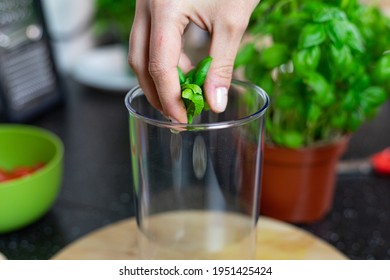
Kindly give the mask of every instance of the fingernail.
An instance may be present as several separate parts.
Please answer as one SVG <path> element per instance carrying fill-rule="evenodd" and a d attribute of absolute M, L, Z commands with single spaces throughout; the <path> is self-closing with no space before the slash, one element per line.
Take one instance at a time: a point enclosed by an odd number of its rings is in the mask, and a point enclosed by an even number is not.
<path fill-rule="evenodd" d="M 227 105 L 228 97 L 227 98 L 228 91 L 226 87 L 219 87 L 215 89 L 215 94 L 214 94 L 216 110 L 219 112 L 221 112 L 225 111 Z"/>

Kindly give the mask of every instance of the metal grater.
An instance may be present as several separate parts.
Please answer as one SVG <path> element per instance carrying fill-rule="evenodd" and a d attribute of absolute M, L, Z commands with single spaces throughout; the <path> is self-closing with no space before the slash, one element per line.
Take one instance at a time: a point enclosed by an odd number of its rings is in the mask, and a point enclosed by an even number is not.
<path fill-rule="evenodd" d="M 7 119 L 13 121 L 23 121 L 47 109 L 52 105 L 59 102 L 61 98 L 61 93 L 59 88 L 57 75 L 51 52 L 50 45 L 46 33 L 40 2 L 32 0 L 0 0 L 0 113 Z"/>

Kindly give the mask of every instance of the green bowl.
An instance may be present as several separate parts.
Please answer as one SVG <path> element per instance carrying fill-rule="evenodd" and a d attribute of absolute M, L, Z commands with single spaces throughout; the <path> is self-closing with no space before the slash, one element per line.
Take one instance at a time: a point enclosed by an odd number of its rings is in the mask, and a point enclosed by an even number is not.
<path fill-rule="evenodd" d="M 0 168 L 7 169 L 11 169 L 20 166 L 32 166 L 41 162 L 45 164 L 42 168 L 27 176 L 0 183 L 0 233 L 8 232 L 19 229 L 32 223 L 42 216 L 50 209 L 58 195 L 60 189 L 62 178 L 63 157 L 64 149 L 61 140 L 54 134 L 44 129 L 32 126 L 22 125 L 14 125 L 0 124 Z"/>

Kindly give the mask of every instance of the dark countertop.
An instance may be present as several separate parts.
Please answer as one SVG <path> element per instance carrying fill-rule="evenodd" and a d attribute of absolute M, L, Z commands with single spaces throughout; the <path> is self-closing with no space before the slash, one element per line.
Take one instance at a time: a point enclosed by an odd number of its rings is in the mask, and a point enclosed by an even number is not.
<path fill-rule="evenodd" d="M 127 112 L 123 102 L 125 93 L 111 93 L 85 87 L 71 80 L 66 85 L 66 104 L 34 120 L 31 124 L 49 129 L 62 138 L 65 146 L 65 159 L 64 174 L 61 192 L 55 204 L 49 212 L 33 224 L 23 229 L 7 234 L 0 235 L 0 250 L 8 259 L 49 259 L 61 249 L 77 239 L 98 228 L 134 215 L 132 204 L 133 200 Z M 330 243 L 352 259 L 390 259 L 390 177 L 382 177 L 371 173 L 350 172 L 338 174 L 334 204 L 330 213 L 321 221 L 308 225 L 298 225 Z M 390 116 L 390 103 L 388 102 L 375 120 L 367 124 L 354 134 L 343 160 L 352 160 L 364 158 L 390 145 L 390 127 L 388 123 Z"/>

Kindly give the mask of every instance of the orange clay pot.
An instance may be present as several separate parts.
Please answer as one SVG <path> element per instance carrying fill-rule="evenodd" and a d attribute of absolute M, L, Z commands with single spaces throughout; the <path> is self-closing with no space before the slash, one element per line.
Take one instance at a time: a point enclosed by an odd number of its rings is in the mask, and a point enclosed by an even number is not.
<path fill-rule="evenodd" d="M 332 207 L 335 186 L 336 170 L 336 165 L 347 146 L 349 138 L 345 137 L 334 143 L 327 145 L 309 148 L 297 149 L 291 149 L 265 145 L 262 183 L 261 204 L 260 202 L 261 214 L 292 223 L 309 223 L 317 221 L 324 217 Z"/>

